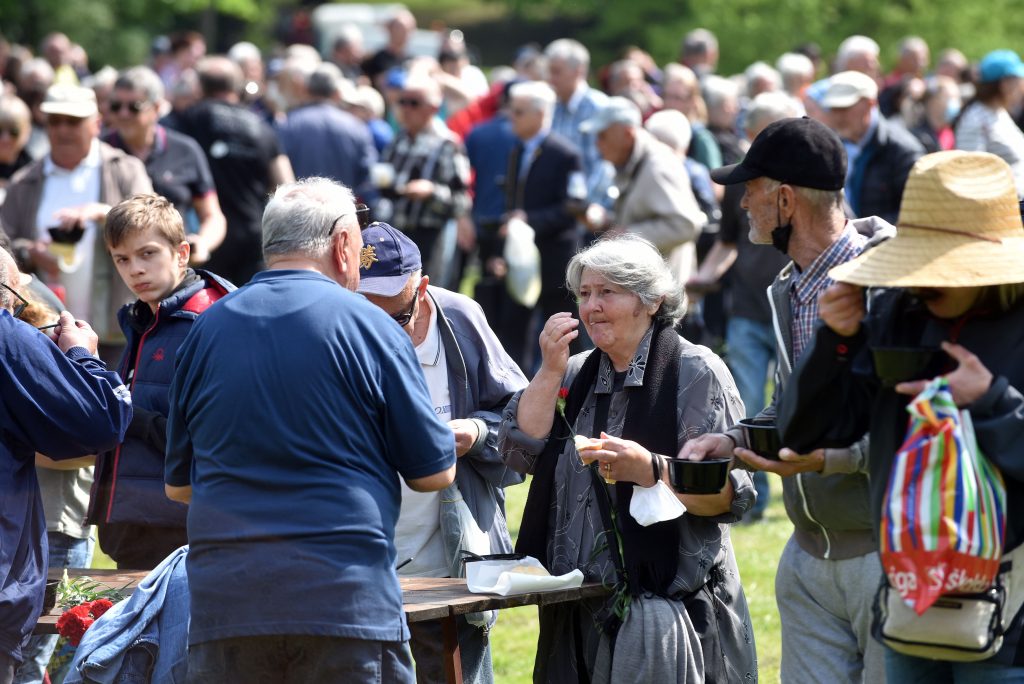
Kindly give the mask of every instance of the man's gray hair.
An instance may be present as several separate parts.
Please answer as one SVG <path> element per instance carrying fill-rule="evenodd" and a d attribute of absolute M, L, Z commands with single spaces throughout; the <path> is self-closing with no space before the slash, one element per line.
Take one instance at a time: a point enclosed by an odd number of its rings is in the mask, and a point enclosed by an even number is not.
<path fill-rule="evenodd" d="M 53 83 L 55 76 L 54 68 L 42 57 L 37 57 L 28 60 L 21 65 L 19 73 L 19 80 L 23 80 L 32 76 L 37 76 L 40 80 L 49 83 Z"/>
<path fill-rule="evenodd" d="M 556 100 L 556 96 L 553 90 L 547 83 L 540 81 L 530 81 L 513 84 L 509 90 L 509 100 L 523 100 L 528 102 L 530 107 L 544 114 L 545 125 L 549 125 L 553 116 Z"/>
<path fill-rule="evenodd" d="M 825 190 L 800 186 L 789 184 L 812 208 L 815 213 L 820 216 L 825 214 L 834 209 L 842 209 L 843 203 L 843 190 Z M 773 192 L 784 184 L 780 181 L 766 177 L 763 190 L 768 193 Z"/>
<path fill-rule="evenodd" d="M 718 51 L 718 42 L 716 37 L 710 30 L 703 28 L 698 28 L 689 32 L 684 36 L 681 47 L 683 55 L 706 55 Z"/>
<path fill-rule="evenodd" d="M 311 177 L 279 186 L 265 208 L 262 221 L 262 239 L 264 259 L 270 261 L 272 257 L 295 254 L 317 259 L 323 257 L 331 243 L 331 230 L 359 229 L 355 214 L 354 195 L 348 187 L 329 179 L 320 177 Z"/>
<path fill-rule="evenodd" d="M 323 62 L 317 66 L 309 76 L 306 83 L 308 92 L 311 97 L 328 99 L 333 98 L 339 93 L 343 87 L 344 76 L 339 67 L 330 62 Z"/>
<path fill-rule="evenodd" d="M 677 281 L 658 250 L 651 242 L 635 234 L 626 233 L 614 237 L 601 239 L 574 256 L 567 267 L 566 284 L 574 296 L 579 297 L 584 268 L 599 274 L 612 283 L 638 296 L 644 306 L 651 306 L 663 297 L 662 303 L 654 318 L 674 326 L 682 317 L 686 309 L 686 299 L 683 288 Z"/>
<path fill-rule="evenodd" d="M 153 70 L 145 66 L 136 66 L 123 71 L 114 83 L 114 89 L 127 89 L 144 93 L 147 102 L 154 103 L 162 101 L 165 93 L 163 81 Z"/>
<path fill-rule="evenodd" d="M 120 74 L 115 68 L 109 65 L 106 65 L 92 74 L 82 79 L 81 86 L 95 90 L 105 88 L 113 88 Z"/>
<path fill-rule="evenodd" d="M 775 65 L 781 76 L 784 88 L 793 95 L 796 91 L 796 86 L 802 85 L 806 81 L 813 81 L 815 74 L 815 70 L 813 62 L 807 56 L 800 53 L 790 52 L 780 56 Z"/>
<path fill-rule="evenodd" d="M 568 38 L 562 38 L 554 41 L 547 46 L 544 53 L 548 60 L 559 60 L 564 62 L 572 68 L 582 68 L 584 74 L 588 71 L 590 63 L 590 54 L 588 50 L 581 42 Z"/>
<path fill-rule="evenodd" d="M 735 82 L 727 78 L 715 75 L 710 75 L 705 78 L 702 88 L 703 96 L 706 104 L 709 110 L 719 110 L 726 102 L 738 100 L 739 95 L 739 88 Z"/>
<path fill-rule="evenodd" d="M 756 81 L 761 80 L 771 84 L 771 90 L 776 90 L 782 87 L 782 79 L 778 71 L 770 65 L 763 61 L 756 61 L 748 66 L 744 73 L 747 86 L 747 91 L 749 95 L 753 85 Z"/>
<path fill-rule="evenodd" d="M 880 48 L 877 42 L 867 36 L 859 35 L 854 35 L 845 39 L 838 47 L 835 62 L 835 69 L 836 73 L 848 70 L 847 65 L 850 59 L 856 56 L 865 55 L 872 55 L 877 58 L 880 53 Z"/>
<path fill-rule="evenodd" d="M 744 124 L 749 138 L 751 139 L 766 126 L 771 123 L 782 119 L 799 117 L 801 113 L 795 100 L 785 92 L 775 91 L 761 93 L 751 100 L 746 112 Z"/>

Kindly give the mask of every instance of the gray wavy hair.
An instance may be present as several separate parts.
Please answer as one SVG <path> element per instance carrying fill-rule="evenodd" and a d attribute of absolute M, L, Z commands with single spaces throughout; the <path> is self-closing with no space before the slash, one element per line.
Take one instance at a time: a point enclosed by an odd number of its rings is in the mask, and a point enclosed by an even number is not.
<path fill-rule="evenodd" d="M 672 273 L 658 250 L 651 242 L 634 234 L 628 233 L 609 238 L 603 238 L 574 256 L 567 267 L 566 286 L 578 298 L 583 271 L 589 269 L 601 275 L 612 283 L 637 295 L 645 307 L 649 306 L 664 298 L 653 318 L 672 326 L 677 324 L 685 312 L 687 303 L 684 291 Z"/>
<path fill-rule="evenodd" d="M 263 252 L 266 261 L 275 256 L 299 254 L 318 259 L 322 257 L 331 244 L 330 232 L 336 221 L 345 217 L 334 230 L 357 229 L 353 192 L 346 186 L 326 178 L 310 177 L 296 182 L 282 185 L 278 188 L 266 206 L 262 221 Z"/>

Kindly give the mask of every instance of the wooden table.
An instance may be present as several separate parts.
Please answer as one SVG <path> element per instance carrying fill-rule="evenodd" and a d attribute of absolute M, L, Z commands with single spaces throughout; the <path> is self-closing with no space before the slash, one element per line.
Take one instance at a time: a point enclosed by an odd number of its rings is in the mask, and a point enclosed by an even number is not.
<path fill-rule="evenodd" d="M 470 593 L 464 579 L 446 578 L 400 578 L 403 594 L 403 608 L 409 623 L 440 620 L 444 636 L 445 669 L 447 681 L 452 684 L 462 684 L 461 664 L 454 617 L 469 613 L 532 605 L 549 605 L 605 595 L 609 591 L 598 584 L 586 584 L 578 588 L 504 596 Z M 108 587 L 118 589 L 125 587 L 130 593 L 149 572 L 136 571 L 92 569 L 68 569 L 69 577 L 87 576 Z M 61 611 L 56 609 L 40 617 L 35 630 L 35 634 L 54 634 Z M 61 579 L 63 569 L 50 570 L 50 579 Z"/>

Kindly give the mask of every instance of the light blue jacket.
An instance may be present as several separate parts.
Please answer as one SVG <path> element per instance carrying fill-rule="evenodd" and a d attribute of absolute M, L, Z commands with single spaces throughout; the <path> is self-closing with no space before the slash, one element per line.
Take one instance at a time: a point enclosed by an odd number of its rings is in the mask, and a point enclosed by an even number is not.
<path fill-rule="evenodd" d="M 183 546 L 171 554 L 144 578 L 130 598 L 117 604 L 97 620 L 86 632 L 77 650 L 64 684 L 140 684 L 152 682 L 163 684 L 184 684 L 187 672 L 187 646 L 190 602 L 185 563 L 188 547 Z"/>

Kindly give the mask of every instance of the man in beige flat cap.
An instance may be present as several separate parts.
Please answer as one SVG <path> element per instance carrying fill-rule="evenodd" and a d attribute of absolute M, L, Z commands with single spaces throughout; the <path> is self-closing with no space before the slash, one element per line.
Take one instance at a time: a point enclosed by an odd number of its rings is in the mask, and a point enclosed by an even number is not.
<path fill-rule="evenodd" d="M 934 375 L 945 375 L 957 406 L 970 412 L 980 450 L 1004 476 L 1007 498 L 1004 558 L 1024 541 L 1024 353 L 1024 234 L 1012 172 L 1007 164 L 993 154 L 952 151 L 924 156 L 911 170 L 902 201 L 896 237 L 829 271 L 836 283 L 821 294 L 819 314 L 823 323 L 790 379 L 779 408 L 777 425 L 783 442 L 801 451 L 847 443 L 869 429 L 868 469 L 874 529 L 879 530 L 889 475 L 907 424 L 906 405 Z M 1018 663 L 1021 591 L 1008 591 L 1001 628 L 1009 629 L 1000 651 L 987 660 L 971 663 L 924 659 L 887 650 L 886 673 L 888 682 L 953 681 L 955 664 L 957 681 L 1019 680 L 1024 674 Z M 871 351 L 883 347 L 940 349 L 935 365 L 916 375 L 880 378 Z M 886 288 L 872 291 L 870 311 L 865 306 L 865 287 Z"/>

